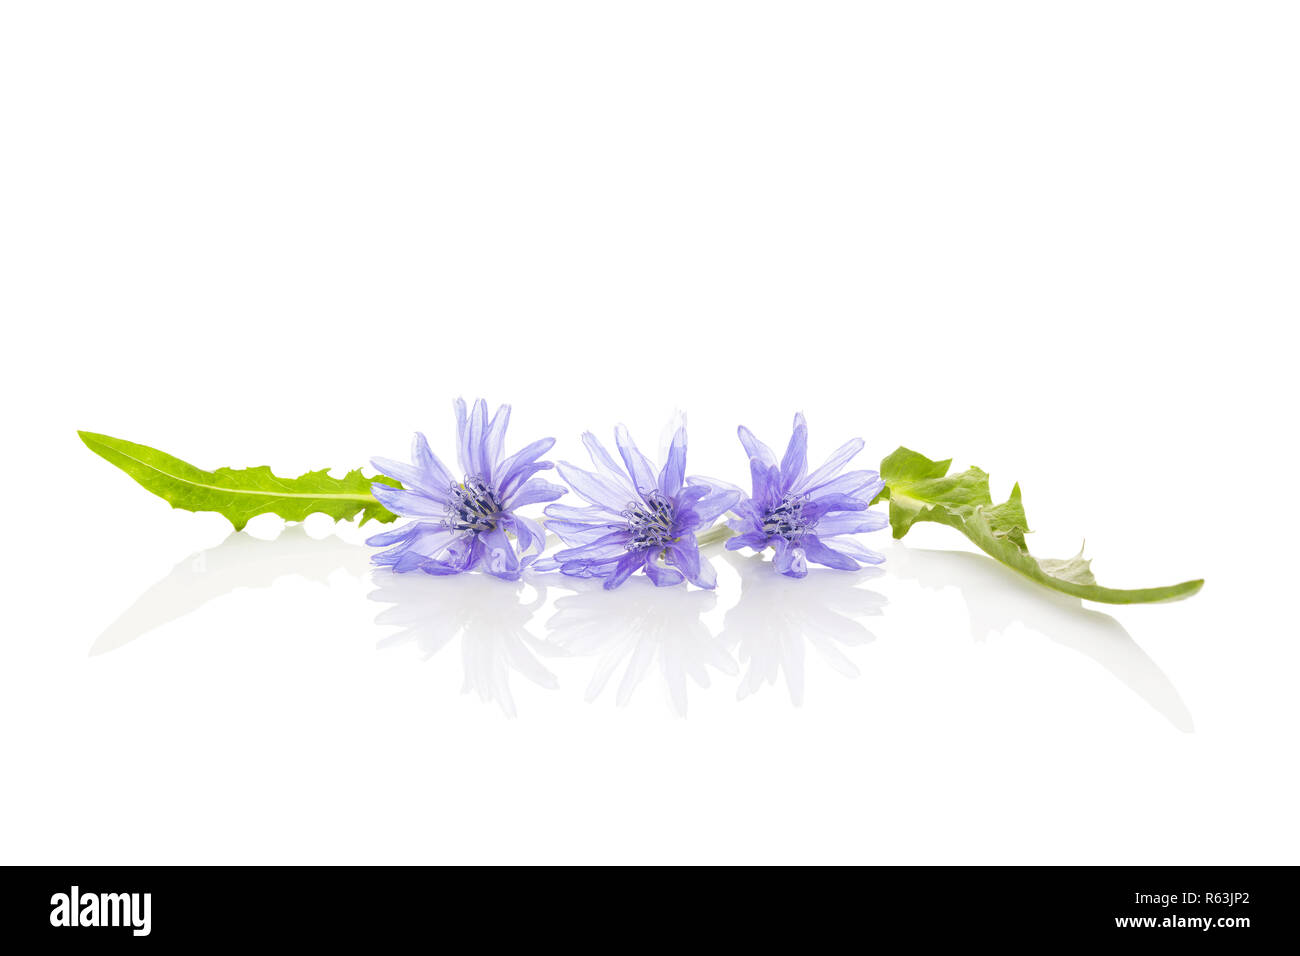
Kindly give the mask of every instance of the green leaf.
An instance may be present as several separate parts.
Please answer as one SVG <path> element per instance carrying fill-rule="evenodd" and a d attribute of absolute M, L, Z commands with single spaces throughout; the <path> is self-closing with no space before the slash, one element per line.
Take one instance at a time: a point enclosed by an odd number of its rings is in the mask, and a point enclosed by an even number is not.
<path fill-rule="evenodd" d="M 951 464 L 951 459 L 940 461 L 933 461 L 922 455 L 905 447 L 901 446 L 882 461 L 881 475 L 889 474 L 897 480 L 905 480 L 912 481 L 945 477 Z"/>
<path fill-rule="evenodd" d="M 1146 603 L 1184 598 L 1199 591 L 1204 581 L 1193 580 L 1170 586 L 1144 589 L 1113 589 L 1098 585 L 1082 552 L 1070 559 L 1038 559 L 1030 554 L 1024 537 L 1029 531 L 1018 483 L 1005 503 L 993 504 L 986 472 L 973 467 L 957 475 L 947 475 L 952 460 L 933 461 L 903 446 L 882 461 L 881 474 L 887 485 L 878 498 L 889 500 L 889 515 L 894 538 L 902 538 L 915 523 L 927 521 L 948 525 L 963 533 L 985 553 L 1035 581 L 1057 591 L 1092 601 L 1116 604 Z"/>
<path fill-rule="evenodd" d="M 882 476 L 889 474 L 894 476 L 897 481 L 916 481 L 944 477 L 951 463 L 951 459 L 938 462 L 932 461 L 924 456 L 905 447 L 901 446 L 882 461 L 881 472 Z M 890 498 L 890 492 L 888 484 L 874 498 L 872 503 Z"/>
<path fill-rule="evenodd" d="M 385 509 L 370 492 L 371 483 L 378 481 L 400 487 L 399 483 L 384 476 L 368 478 L 357 468 L 342 478 L 331 478 L 326 470 L 313 471 L 295 478 L 278 478 L 267 465 L 239 470 L 222 467 L 211 473 L 150 447 L 95 433 L 79 431 L 79 436 L 90 449 L 131 476 L 146 489 L 178 508 L 194 512 L 205 511 L 217 512 L 232 522 L 236 531 L 241 530 L 254 515 L 275 514 L 289 521 L 302 521 L 311 513 L 322 513 L 341 521 L 361 516 L 362 523 L 372 519 L 382 522 L 393 522 L 397 516 Z"/>

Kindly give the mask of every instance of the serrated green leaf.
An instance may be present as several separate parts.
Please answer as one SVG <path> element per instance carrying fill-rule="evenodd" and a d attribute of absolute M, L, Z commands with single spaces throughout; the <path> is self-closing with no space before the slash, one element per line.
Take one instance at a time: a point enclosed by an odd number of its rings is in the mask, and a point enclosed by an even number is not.
<path fill-rule="evenodd" d="M 945 477 L 951 464 L 951 459 L 940 461 L 934 461 L 919 453 L 905 447 L 901 446 L 882 461 L 881 472 L 882 476 L 888 474 L 896 480 L 913 481 Z"/>
<path fill-rule="evenodd" d="M 970 508 L 990 502 L 988 475 L 977 467 L 955 476 L 914 480 L 896 479 L 891 483 L 886 477 L 886 486 L 889 490 L 890 515 L 895 537 L 901 537 L 916 520 L 925 520 L 922 515 L 926 508 L 938 502 L 955 509 Z"/>
<path fill-rule="evenodd" d="M 290 521 L 303 521 L 309 514 L 322 513 L 338 520 L 349 520 L 360 515 L 362 521 L 392 522 L 397 516 L 385 509 L 370 492 L 370 485 L 376 481 L 400 487 L 399 483 L 385 476 L 365 477 L 358 467 L 341 478 L 332 478 L 325 469 L 309 472 L 296 478 L 278 478 L 267 465 L 244 469 L 219 468 L 211 473 L 151 447 L 100 434 L 79 430 L 78 435 L 90 449 L 131 476 L 138 483 L 176 508 L 197 512 L 208 511 L 219 513 L 232 522 L 236 531 L 241 530 L 253 516 L 272 513 Z"/>
<path fill-rule="evenodd" d="M 995 536 L 1004 537 L 1012 541 L 1020 548 L 1027 551 L 1024 535 L 1030 532 L 1021 500 L 1020 486 L 1016 483 L 1007 502 L 986 507 L 984 513 L 988 520 L 991 531 Z"/>
<path fill-rule="evenodd" d="M 1204 582 L 1198 579 L 1167 587 L 1140 589 L 1113 589 L 1097 585 L 1088 561 L 1080 554 L 1068 559 L 1038 559 L 1030 554 L 1024 537 L 1029 530 L 1018 483 L 1005 503 L 994 504 L 990 494 L 987 473 L 976 467 L 954 476 L 947 475 L 951 460 L 936 462 L 904 447 L 882 460 L 881 474 L 887 485 L 881 496 L 888 499 L 893 537 L 901 539 L 916 522 L 928 521 L 947 525 L 965 534 L 981 550 L 1022 574 L 1050 588 L 1087 600 L 1116 604 L 1146 603 L 1179 599 L 1198 592 Z"/>
<path fill-rule="evenodd" d="M 932 461 L 924 456 L 905 447 L 901 446 L 882 461 L 881 470 L 882 478 L 887 474 L 892 475 L 895 481 L 914 481 L 944 477 L 951 463 L 951 459 L 939 462 Z M 890 492 L 888 482 L 872 502 L 890 499 Z"/>

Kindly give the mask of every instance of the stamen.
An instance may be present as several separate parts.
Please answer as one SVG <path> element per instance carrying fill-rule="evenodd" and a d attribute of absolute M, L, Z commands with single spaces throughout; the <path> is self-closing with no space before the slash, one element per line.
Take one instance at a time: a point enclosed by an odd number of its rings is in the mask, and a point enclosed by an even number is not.
<path fill-rule="evenodd" d="M 812 531 L 816 524 L 816 520 L 810 520 L 804 515 L 802 510 L 808 499 L 794 494 L 786 494 L 781 503 L 765 513 L 763 521 L 764 532 L 769 536 L 778 535 L 788 540 L 793 540 Z"/>
<path fill-rule="evenodd" d="M 480 475 L 466 476 L 462 485 L 451 484 L 450 489 L 450 500 L 446 507 L 447 516 L 444 520 L 444 527 L 476 533 L 495 530 L 497 515 L 502 511 L 502 506 L 494 490 Z"/>
<path fill-rule="evenodd" d="M 627 530 L 633 535 L 626 545 L 626 550 L 635 551 L 647 548 L 661 548 L 672 542 L 672 529 L 675 513 L 671 501 L 658 490 L 648 492 L 643 501 L 631 501 L 621 515 L 627 519 Z"/>

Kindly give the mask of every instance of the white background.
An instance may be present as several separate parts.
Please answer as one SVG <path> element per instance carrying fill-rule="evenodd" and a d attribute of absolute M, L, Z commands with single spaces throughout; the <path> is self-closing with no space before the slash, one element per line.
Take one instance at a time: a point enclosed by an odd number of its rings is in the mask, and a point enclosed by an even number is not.
<path fill-rule="evenodd" d="M 0 858 L 7 863 L 395 862 L 399 861 L 1297 863 L 1294 332 L 1298 301 L 1300 23 L 1292 3 L 1131 3 L 656 4 L 6 3 L 0 16 L 0 311 L 4 329 L 4 626 L 0 654 Z M 674 407 L 690 413 L 690 471 L 745 480 L 737 423 L 783 444 L 795 409 L 809 415 L 813 458 L 860 434 L 872 464 L 899 444 L 990 470 L 998 496 L 1021 481 L 1037 554 L 1068 557 L 1085 535 L 1102 584 L 1145 587 L 1205 576 L 1203 593 L 1177 605 L 1109 609 L 1057 599 L 965 550 L 951 529 L 918 527 L 875 576 L 815 576 L 798 586 L 720 557 L 717 595 L 637 589 L 597 596 L 471 579 L 372 579 L 358 528 L 260 519 L 233 539 L 221 517 L 173 511 L 79 444 L 78 427 L 149 443 L 206 467 L 271 464 L 282 474 L 403 455 L 416 428 L 450 457 L 453 396 L 513 402 L 510 446 L 555 434 L 557 457 L 581 460 L 580 432 L 625 422 L 651 447 Z M 684 720 L 670 691 L 698 667 L 711 686 L 688 683 Z M 599 667 L 614 669 L 593 702 L 584 699 Z M 784 674 L 804 672 L 796 708 Z"/>

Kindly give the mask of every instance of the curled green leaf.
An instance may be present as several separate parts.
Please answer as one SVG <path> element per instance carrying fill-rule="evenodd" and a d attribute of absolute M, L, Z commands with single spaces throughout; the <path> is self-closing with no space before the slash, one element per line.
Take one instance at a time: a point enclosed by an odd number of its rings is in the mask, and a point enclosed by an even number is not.
<path fill-rule="evenodd" d="M 384 508 L 370 492 L 371 483 L 378 481 L 401 487 L 396 481 L 383 476 L 365 477 L 360 469 L 354 469 L 341 478 L 330 477 L 327 470 L 312 471 L 295 478 L 279 478 L 266 466 L 243 469 L 221 468 L 208 472 L 154 448 L 100 434 L 79 430 L 79 436 L 90 449 L 131 476 L 138 483 L 176 508 L 195 512 L 210 511 L 224 515 L 238 532 L 256 515 L 274 514 L 290 521 L 303 521 L 309 514 L 322 513 L 337 520 L 349 520 L 360 516 L 362 521 L 394 522 L 396 515 Z"/>
<path fill-rule="evenodd" d="M 877 500 L 888 500 L 893 537 L 901 539 L 915 523 L 927 521 L 948 525 L 964 534 L 985 553 L 1044 586 L 1081 598 L 1109 604 L 1132 604 L 1176 600 L 1199 592 L 1204 580 L 1192 580 L 1165 587 L 1138 589 L 1114 589 L 1098 585 L 1082 552 L 1069 559 L 1038 559 L 1030 554 L 1024 537 L 1029 530 L 1017 483 L 1007 501 L 995 505 L 990 494 L 987 472 L 974 467 L 955 475 L 947 475 L 952 460 L 935 461 L 902 446 L 882 461 L 880 472 L 886 484 Z"/>

